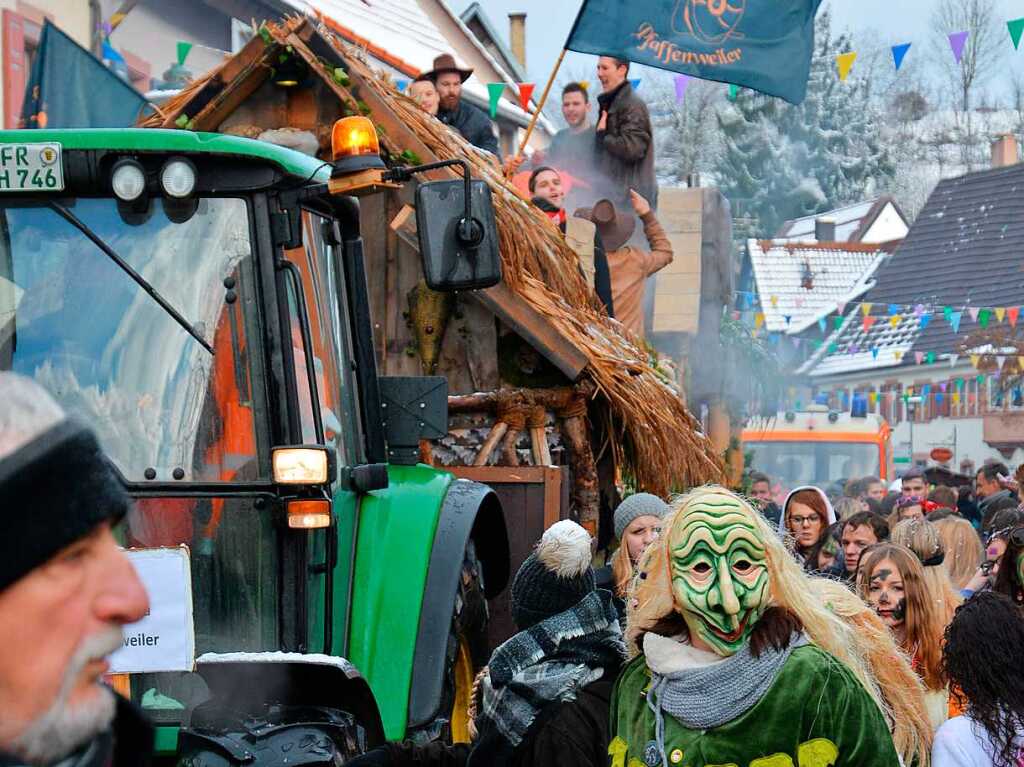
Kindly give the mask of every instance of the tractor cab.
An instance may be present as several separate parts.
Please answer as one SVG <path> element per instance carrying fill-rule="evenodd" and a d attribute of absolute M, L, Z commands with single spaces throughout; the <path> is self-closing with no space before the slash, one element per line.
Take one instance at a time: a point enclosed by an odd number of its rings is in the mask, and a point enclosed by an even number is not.
<path fill-rule="evenodd" d="M 127 550 L 184 552 L 187 574 L 181 581 L 191 620 L 177 639 L 192 641 L 193 655 L 183 668 L 154 640 L 145 662 L 114 681 L 161 725 L 158 744 L 165 755 L 201 753 L 253 735 L 254 722 L 287 730 L 295 721 L 312 722 L 340 757 L 420 729 L 451 736 L 461 719 L 455 701 L 465 697 L 466 664 L 481 664 L 463 607 L 467 566 L 480 584 L 481 600 L 502 590 L 508 577 L 508 545 L 500 506 L 490 489 L 432 469 L 390 442 L 380 402 L 404 393 L 426 422 L 446 418 L 446 398 L 427 399 L 424 381 L 377 379 L 363 261 L 358 195 L 380 184 L 410 182 L 414 168 L 391 177 L 349 130 L 339 131 L 339 163 L 331 164 L 265 143 L 215 134 L 128 129 L 0 132 L 0 367 L 32 378 L 95 431 L 136 505 L 118 533 Z M 427 182 L 418 190 L 426 272 L 437 290 L 483 288 L 501 278 L 490 197 L 469 180 Z"/>

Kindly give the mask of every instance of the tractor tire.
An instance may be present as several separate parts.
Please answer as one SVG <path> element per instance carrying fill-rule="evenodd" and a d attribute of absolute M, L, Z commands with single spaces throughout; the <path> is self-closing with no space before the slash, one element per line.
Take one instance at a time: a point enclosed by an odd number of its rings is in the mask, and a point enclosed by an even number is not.
<path fill-rule="evenodd" d="M 488 638 L 489 612 L 484 590 L 483 571 L 476 554 L 474 543 L 470 539 L 465 550 L 458 590 L 455 597 L 445 665 L 445 681 L 440 712 L 449 720 L 443 736 L 446 741 L 456 743 L 470 741 L 469 718 L 473 682 L 478 672 L 487 664 L 491 651 Z"/>

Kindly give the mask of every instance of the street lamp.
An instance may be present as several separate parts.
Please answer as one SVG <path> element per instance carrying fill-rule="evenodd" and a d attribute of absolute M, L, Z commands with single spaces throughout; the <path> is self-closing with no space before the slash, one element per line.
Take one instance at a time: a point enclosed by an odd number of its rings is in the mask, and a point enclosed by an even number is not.
<path fill-rule="evenodd" d="M 906 402 L 908 407 L 908 415 L 910 434 L 910 465 L 914 466 L 913 434 L 914 424 L 914 420 L 916 413 L 917 406 L 923 402 L 923 397 L 914 395 L 906 398 Z"/>

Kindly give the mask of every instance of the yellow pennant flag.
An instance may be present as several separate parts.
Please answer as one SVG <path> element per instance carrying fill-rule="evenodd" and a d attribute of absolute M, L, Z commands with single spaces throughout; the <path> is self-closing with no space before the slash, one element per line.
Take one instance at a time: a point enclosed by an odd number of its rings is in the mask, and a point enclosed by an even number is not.
<path fill-rule="evenodd" d="M 1006 307 L 997 307 L 993 310 L 998 323 L 1002 323 L 1006 314 Z"/>
<path fill-rule="evenodd" d="M 1024 356 L 1019 356 L 1018 359 L 1018 365 L 1021 370 L 1024 371 Z"/>
<path fill-rule="evenodd" d="M 957 405 L 959 405 L 961 396 L 959 392 L 954 392 L 952 395 L 952 402 Z"/>
<path fill-rule="evenodd" d="M 846 80 L 857 57 L 857 52 L 849 52 L 847 53 L 841 54 L 836 57 L 838 69 L 839 78 L 842 82 Z"/>
<path fill-rule="evenodd" d="M 861 308 L 862 312 L 865 317 L 870 315 L 873 305 L 873 304 L 869 302 L 861 303 Z"/>
<path fill-rule="evenodd" d="M 773 295 L 770 298 L 770 302 L 772 307 L 775 308 L 778 306 L 778 302 L 779 300 L 777 296 Z"/>
<path fill-rule="evenodd" d="M 877 392 L 870 392 L 869 397 L 870 404 L 874 405 L 877 404 L 878 396 Z"/>
<path fill-rule="evenodd" d="M 970 354 L 970 358 L 972 366 L 977 369 L 980 361 L 980 355 L 976 354 Z"/>
<path fill-rule="evenodd" d="M 765 321 L 765 317 L 763 313 L 757 313 L 755 316 L 755 328 L 760 329 L 763 325 Z"/>
<path fill-rule="evenodd" d="M 901 361 L 904 355 L 903 351 L 894 350 L 893 353 L 894 360 L 897 362 Z"/>
<path fill-rule="evenodd" d="M 889 321 L 891 326 L 894 328 L 897 327 L 901 320 L 901 316 L 898 314 L 896 314 L 891 316 Z"/>

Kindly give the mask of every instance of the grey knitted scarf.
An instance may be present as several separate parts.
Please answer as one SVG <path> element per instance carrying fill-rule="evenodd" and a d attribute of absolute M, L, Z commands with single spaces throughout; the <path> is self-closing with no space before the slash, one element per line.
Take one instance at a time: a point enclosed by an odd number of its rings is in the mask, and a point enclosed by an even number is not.
<path fill-rule="evenodd" d="M 787 648 L 780 652 L 770 645 L 755 659 L 747 642 L 740 651 L 720 662 L 701 668 L 683 670 L 663 676 L 652 672 L 652 683 L 647 696 L 647 703 L 655 717 L 655 737 L 664 767 L 669 767 L 664 744 L 664 712 L 668 713 L 688 728 L 706 730 L 731 722 L 752 708 L 769 689 L 793 650 L 808 643 L 806 635 L 794 634 Z"/>

